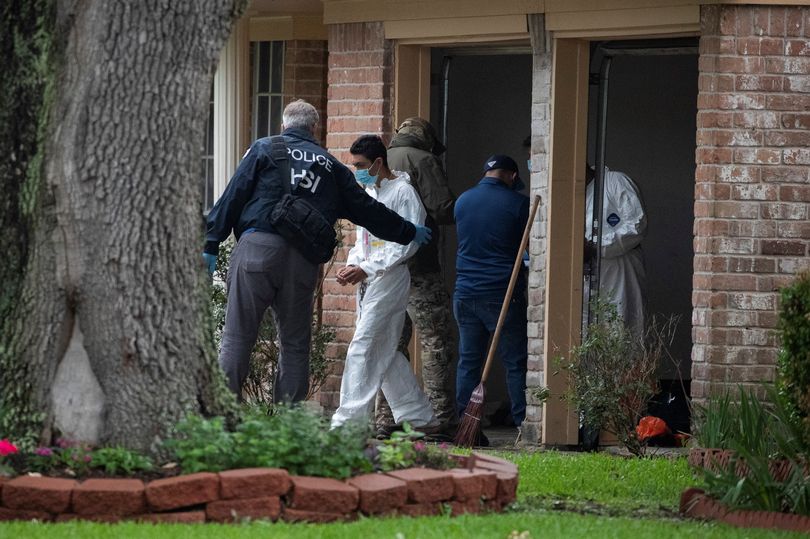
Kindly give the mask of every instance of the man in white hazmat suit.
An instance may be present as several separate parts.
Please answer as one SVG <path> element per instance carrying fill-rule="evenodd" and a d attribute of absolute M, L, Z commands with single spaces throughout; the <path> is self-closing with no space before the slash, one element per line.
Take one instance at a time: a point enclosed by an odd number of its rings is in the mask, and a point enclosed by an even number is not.
<path fill-rule="evenodd" d="M 602 298 L 615 306 L 629 328 L 641 336 L 644 328 L 645 314 L 646 276 L 641 243 L 646 233 L 647 220 L 643 202 L 637 186 L 628 176 L 620 172 L 612 171 L 605 167 L 602 230 L 602 253 L 599 284 Z M 592 235 L 591 218 L 594 213 L 594 170 L 587 166 L 586 173 L 588 182 L 586 196 L 586 224 L 585 235 L 589 246 L 593 246 L 596 240 Z"/>
<path fill-rule="evenodd" d="M 332 428 L 351 420 L 365 421 L 371 418 L 377 393 L 381 389 L 392 410 L 395 422 L 399 424 L 405 421 L 428 434 L 438 430 L 439 424 L 426 395 L 420 388 L 407 360 L 397 347 L 405 319 L 410 285 L 410 275 L 406 262 L 419 248 L 414 244 L 405 246 L 379 239 L 361 227 L 356 229 L 356 243 L 348 254 L 347 265 L 338 272 L 337 280 L 340 285 L 357 284 L 357 317 L 355 333 L 348 349 L 342 378 L 339 407 L 331 419 Z M 378 136 L 367 135 L 356 140 L 350 148 L 358 182 L 365 186 L 368 194 L 404 218 L 420 224 L 424 224 L 426 212 L 406 173 L 389 171 L 385 144 Z"/>

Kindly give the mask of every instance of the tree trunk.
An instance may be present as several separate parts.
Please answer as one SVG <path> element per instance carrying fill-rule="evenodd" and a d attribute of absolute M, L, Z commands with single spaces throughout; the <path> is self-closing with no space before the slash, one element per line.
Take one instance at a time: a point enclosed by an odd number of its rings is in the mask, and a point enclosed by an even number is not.
<path fill-rule="evenodd" d="M 0 155 L 13 155 L 12 164 L 0 163 L 3 225 L 0 306 L 0 435 L 49 441 L 55 435 L 155 452 L 170 427 L 185 413 L 231 414 L 235 405 L 217 365 L 207 310 L 208 292 L 202 261 L 200 158 L 210 85 L 218 55 L 247 0 L 172 0 L 130 1 L 6 0 L 1 24 L 3 64 L 11 67 L 0 83 Z"/>

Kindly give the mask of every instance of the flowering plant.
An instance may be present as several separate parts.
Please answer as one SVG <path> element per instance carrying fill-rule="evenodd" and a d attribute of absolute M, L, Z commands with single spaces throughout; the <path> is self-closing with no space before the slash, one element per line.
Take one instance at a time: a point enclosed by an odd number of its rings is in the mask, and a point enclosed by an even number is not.
<path fill-rule="evenodd" d="M 11 442 L 7 439 L 2 439 L 0 442 L 0 475 L 6 475 L 13 474 L 13 472 L 9 467 L 4 465 L 3 461 L 7 456 L 18 453 L 18 448 Z"/>
<path fill-rule="evenodd" d="M 57 453 L 62 465 L 80 475 L 84 474 L 89 470 L 92 459 L 92 448 L 90 445 L 59 438 L 56 443 L 59 448 Z"/>
<path fill-rule="evenodd" d="M 0 457 L 5 457 L 11 454 L 15 454 L 18 452 L 18 448 L 12 443 L 7 439 L 2 439 L 0 442 Z"/>
<path fill-rule="evenodd" d="M 434 469 L 450 469 L 456 467 L 456 463 L 451 457 L 449 452 L 450 446 L 446 443 L 442 443 L 438 445 L 428 444 L 421 441 L 414 442 L 415 457 L 414 462 L 416 465 L 423 466 Z"/>
<path fill-rule="evenodd" d="M 54 450 L 49 447 L 37 447 L 28 459 L 28 465 L 31 471 L 43 473 L 47 472 L 54 468 L 58 460 Z"/>

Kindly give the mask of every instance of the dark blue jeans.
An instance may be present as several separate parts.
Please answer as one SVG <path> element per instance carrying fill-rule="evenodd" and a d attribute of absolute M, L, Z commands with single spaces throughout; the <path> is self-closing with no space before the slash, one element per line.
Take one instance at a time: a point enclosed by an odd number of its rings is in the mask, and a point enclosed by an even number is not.
<path fill-rule="evenodd" d="M 459 357 L 456 384 L 456 402 L 459 415 L 463 413 L 473 391 L 480 381 L 490 335 L 494 332 L 502 305 L 502 300 L 488 299 L 454 298 L 454 313 L 459 330 Z M 505 367 L 507 388 L 511 403 L 511 413 L 516 424 L 520 425 L 524 421 L 526 410 L 526 399 L 525 395 L 528 347 L 527 330 L 527 305 L 523 298 L 512 299 L 503 327 L 496 353 Z"/>

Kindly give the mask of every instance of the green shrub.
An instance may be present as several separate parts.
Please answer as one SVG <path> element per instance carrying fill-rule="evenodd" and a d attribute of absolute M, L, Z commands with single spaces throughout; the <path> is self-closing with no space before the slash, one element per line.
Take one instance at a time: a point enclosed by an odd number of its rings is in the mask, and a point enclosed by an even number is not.
<path fill-rule="evenodd" d="M 779 317 L 779 326 L 782 345 L 778 360 L 778 383 L 780 392 L 794 410 L 798 419 L 803 425 L 803 437 L 806 443 L 810 445 L 810 272 L 805 272 L 798 277 L 795 282 L 781 290 L 781 307 Z"/>
<path fill-rule="evenodd" d="M 204 471 L 216 472 L 231 468 L 233 460 L 233 439 L 231 433 L 226 430 L 223 418 L 219 417 L 208 419 L 195 415 L 189 415 L 176 425 L 174 436 L 164 442 L 164 445 L 174 453 L 184 472 L 189 473 Z"/>
<path fill-rule="evenodd" d="M 154 467 L 152 460 L 148 457 L 119 446 L 120 447 L 108 447 L 95 450 L 92 454 L 91 467 L 103 469 L 108 475 L 131 475 L 138 471 L 151 471 Z"/>
<path fill-rule="evenodd" d="M 325 419 L 301 406 L 277 407 L 270 414 L 266 407 L 254 407 L 248 411 L 234 432 L 228 432 L 220 418 L 209 420 L 190 415 L 177 426 L 177 437 L 165 442 L 173 450 L 184 472 L 217 471 L 230 468 L 275 467 L 287 469 L 291 474 L 343 478 L 349 477 L 352 473 L 371 471 L 371 464 L 364 452 L 369 432 L 367 427 L 350 424 L 331 430 Z"/>
<path fill-rule="evenodd" d="M 644 451 L 644 446 L 636 434 L 635 428 L 646 410 L 649 399 L 658 392 L 656 370 L 672 339 L 678 318 L 662 319 L 653 318 L 640 335 L 628 328 L 614 306 L 598 300 L 593 307 L 597 321 L 589 325 L 580 345 L 571 350 L 569 357 L 558 359 L 562 369 L 568 373 L 571 391 L 565 396 L 576 405 L 588 427 L 606 430 L 615 434 L 619 440 L 632 454 L 641 455 Z"/>
<path fill-rule="evenodd" d="M 259 410 L 247 415 L 234 434 L 234 463 L 236 467 L 264 466 L 285 468 L 292 474 L 343 478 L 348 477 L 355 471 L 366 471 L 370 469 L 370 464 L 364 453 L 368 432 L 366 428 L 351 424 L 330 430 L 327 421 L 313 412 L 301 406 L 277 407 L 274 413 L 268 415 Z"/>

